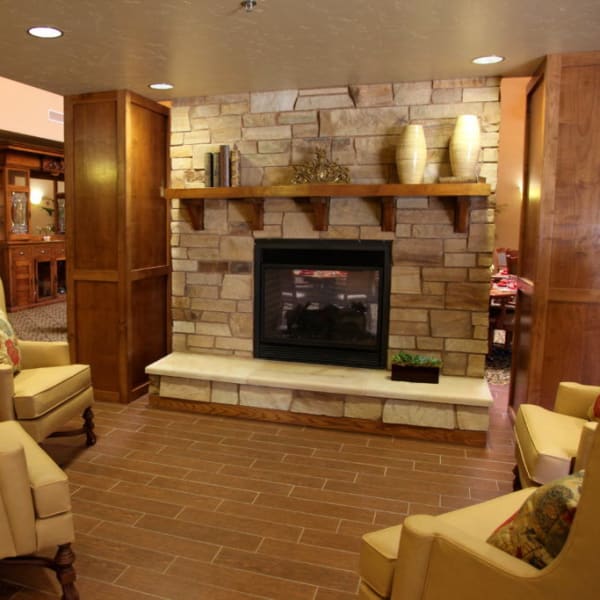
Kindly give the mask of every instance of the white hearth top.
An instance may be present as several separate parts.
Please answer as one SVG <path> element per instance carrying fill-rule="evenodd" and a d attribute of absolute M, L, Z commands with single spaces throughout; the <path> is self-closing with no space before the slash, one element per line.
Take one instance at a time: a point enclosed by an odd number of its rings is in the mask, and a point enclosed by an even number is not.
<path fill-rule="evenodd" d="M 174 352 L 145 367 L 147 374 L 160 376 L 206 380 L 271 387 L 353 395 L 363 395 L 380 398 L 410 400 L 482 407 L 490 407 L 492 399 L 487 383 L 483 378 L 440 376 L 438 384 L 411 383 L 391 380 L 389 371 L 380 369 L 369 369 L 327 365 L 301 363 L 190 353 Z"/>

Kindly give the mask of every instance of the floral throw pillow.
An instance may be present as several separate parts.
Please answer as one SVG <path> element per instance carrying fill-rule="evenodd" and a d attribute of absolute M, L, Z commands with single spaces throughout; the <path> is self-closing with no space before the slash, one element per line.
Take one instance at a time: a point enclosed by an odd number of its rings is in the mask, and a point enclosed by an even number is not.
<path fill-rule="evenodd" d="M 600 421 L 600 394 L 591 405 L 588 411 L 588 419 L 593 420 Z"/>
<path fill-rule="evenodd" d="M 20 369 L 21 365 L 21 355 L 17 338 L 11 325 L 5 313 L 0 310 L 0 363 L 12 366 L 13 373 L 17 373 Z"/>
<path fill-rule="evenodd" d="M 487 542 L 512 555 L 529 563 L 539 569 L 546 567 L 560 552 L 567 538 L 579 502 L 581 486 L 583 481 L 584 470 L 543 485 L 530 495 L 521 508 L 504 523 L 488 538 Z"/>

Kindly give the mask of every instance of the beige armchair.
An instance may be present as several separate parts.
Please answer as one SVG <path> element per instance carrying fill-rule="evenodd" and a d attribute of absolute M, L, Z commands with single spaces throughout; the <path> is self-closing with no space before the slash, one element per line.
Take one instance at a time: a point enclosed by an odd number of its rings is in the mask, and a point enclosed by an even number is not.
<path fill-rule="evenodd" d="M 588 420 L 588 413 L 592 405 L 600 394 L 600 386 L 585 385 L 573 382 L 561 382 L 558 387 L 553 411 L 540 406 L 531 404 L 521 404 L 517 412 L 514 426 L 516 462 L 514 489 L 536 485 L 540 485 L 568 474 L 579 467 L 579 461 L 585 460 L 592 435 L 598 423 Z"/>
<path fill-rule="evenodd" d="M 54 570 L 62 589 L 62 600 L 78 600 L 79 596 L 75 586 L 74 556 L 71 546 L 74 536 L 74 531 L 69 489 L 67 476 L 26 432 L 17 422 L 0 422 L 0 559 L 5 563 L 36 565 Z M 32 555 L 54 547 L 59 547 L 53 559 Z"/>
<path fill-rule="evenodd" d="M 15 420 L 19 421 L 27 432 L 38 442 L 50 436 L 86 434 L 86 445 L 91 446 L 96 442 L 92 409 L 93 399 L 93 391 L 89 365 L 71 364 L 68 344 L 64 342 L 47 342 L 19 340 L 18 344 L 21 352 L 21 370 L 14 375 L 12 365 L 0 363 L 0 421 Z M 66 423 L 81 415 L 84 423 L 81 428 L 66 430 L 62 429 Z M 3 286 L 0 280 L 0 311 L 5 312 L 5 299 Z"/>
<path fill-rule="evenodd" d="M 597 517 L 597 507 L 600 502 L 600 431 L 593 432 L 581 495 L 574 520 L 564 547 L 549 565 L 540 570 L 486 542 L 491 533 L 521 507 L 526 498 L 539 488 L 535 487 L 521 490 L 474 506 L 437 516 L 417 515 L 407 517 L 403 525 L 369 533 L 363 536 L 360 561 L 361 582 L 359 596 L 363 600 L 437 600 L 441 599 L 478 600 L 561 600 L 565 598 L 592 600 L 598 597 L 597 569 L 600 552 L 600 521 Z"/>

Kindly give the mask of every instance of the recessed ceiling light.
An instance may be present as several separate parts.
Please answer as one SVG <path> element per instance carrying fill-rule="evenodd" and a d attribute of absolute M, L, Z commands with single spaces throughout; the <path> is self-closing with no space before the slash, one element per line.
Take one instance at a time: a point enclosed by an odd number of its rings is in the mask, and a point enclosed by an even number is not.
<path fill-rule="evenodd" d="M 505 58 L 501 56 L 495 55 L 488 55 L 486 56 L 482 56 L 472 59 L 472 63 L 480 65 L 486 65 L 499 63 L 505 60 Z"/>
<path fill-rule="evenodd" d="M 172 84 L 164 82 L 161 82 L 157 83 L 153 83 L 148 85 L 149 88 L 156 90 L 168 90 L 173 89 L 174 86 Z"/>
<path fill-rule="evenodd" d="M 57 38 L 63 36 L 63 31 L 55 27 L 51 26 L 35 26 L 31 27 L 27 30 L 28 34 L 34 37 L 46 39 L 52 39 Z"/>

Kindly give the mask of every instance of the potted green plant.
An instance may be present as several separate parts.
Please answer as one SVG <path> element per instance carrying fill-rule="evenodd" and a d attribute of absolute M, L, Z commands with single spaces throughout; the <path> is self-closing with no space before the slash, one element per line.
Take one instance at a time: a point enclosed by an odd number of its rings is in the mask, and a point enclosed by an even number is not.
<path fill-rule="evenodd" d="M 397 381 L 405 381 L 425 383 L 439 383 L 439 374 L 442 363 L 441 359 L 432 357 L 404 352 L 399 352 L 391 357 L 391 379 Z"/>

